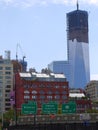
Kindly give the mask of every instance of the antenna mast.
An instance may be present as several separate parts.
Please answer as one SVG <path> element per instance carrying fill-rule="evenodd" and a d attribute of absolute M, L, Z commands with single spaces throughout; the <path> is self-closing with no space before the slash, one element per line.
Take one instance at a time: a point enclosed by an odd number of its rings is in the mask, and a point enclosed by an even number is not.
<path fill-rule="evenodd" d="M 79 7 L 78 0 L 77 1 L 77 10 L 79 10 Z"/>

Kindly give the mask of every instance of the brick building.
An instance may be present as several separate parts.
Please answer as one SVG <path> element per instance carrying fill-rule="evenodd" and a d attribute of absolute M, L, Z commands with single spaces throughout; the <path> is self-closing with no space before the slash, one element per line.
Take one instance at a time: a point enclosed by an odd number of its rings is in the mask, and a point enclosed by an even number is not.
<path fill-rule="evenodd" d="M 76 89 L 75 88 L 71 88 L 69 91 L 69 99 L 73 101 L 75 101 L 77 108 L 76 109 L 77 113 L 82 113 L 92 109 L 92 107 L 91 100 L 85 95 L 85 91 L 84 90 L 80 88 Z"/>
<path fill-rule="evenodd" d="M 56 74 L 52 73 L 48 74 L 45 73 L 27 72 L 25 73 L 16 73 L 15 76 L 15 82 L 16 98 L 16 106 L 17 110 L 21 111 L 21 106 L 23 103 L 27 103 L 29 101 L 36 101 L 38 106 L 38 113 L 41 113 L 41 107 L 42 103 L 48 103 L 50 101 L 55 101 L 59 103 L 57 104 L 60 104 L 68 102 L 69 95 L 69 91 L 68 82 L 66 81 L 66 77 L 62 74 Z"/>

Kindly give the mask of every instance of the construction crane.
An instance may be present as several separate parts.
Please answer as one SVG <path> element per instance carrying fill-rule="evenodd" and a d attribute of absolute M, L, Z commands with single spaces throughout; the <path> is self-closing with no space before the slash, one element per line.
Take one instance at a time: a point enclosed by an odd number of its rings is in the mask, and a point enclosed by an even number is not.
<path fill-rule="evenodd" d="M 16 59 L 18 62 L 18 48 L 21 50 L 23 58 L 22 56 L 23 59 L 23 63 L 24 61 L 24 60 L 26 57 L 23 53 L 22 49 L 19 43 L 17 43 L 16 50 Z"/>

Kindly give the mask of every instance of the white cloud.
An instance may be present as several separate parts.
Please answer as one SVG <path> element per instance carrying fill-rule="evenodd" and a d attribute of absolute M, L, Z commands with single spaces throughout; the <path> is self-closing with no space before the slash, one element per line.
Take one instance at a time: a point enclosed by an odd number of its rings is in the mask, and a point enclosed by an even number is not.
<path fill-rule="evenodd" d="M 1 3 L 10 4 L 14 3 L 14 0 L 0 0 Z"/>
<path fill-rule="evenodd" d="M 90 0 L 89 2 L 92 4 L 98 4 L 98 0 Z"/>
<path fill-rule="evenodd" d="M 3 4 L 9 6 L 7 5 L 17 6 L 28 7 L 32 7 L 34 5 L 41 5 L 56 4 L 66 4 L 64 5 L 69 4 L 76 4 L 76 1 L 78 0 L 0 0 L 0 4 Z M 79 3 L 84 4 L 91 4 L 98 5 L 98 0 L 79 0 Z"/>

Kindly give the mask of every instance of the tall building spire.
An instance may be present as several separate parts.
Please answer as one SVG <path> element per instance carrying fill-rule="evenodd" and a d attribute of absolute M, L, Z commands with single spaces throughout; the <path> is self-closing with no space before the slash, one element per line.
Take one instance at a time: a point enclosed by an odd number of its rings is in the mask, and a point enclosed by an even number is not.
<path fill-rule="evenodd" d="M 77 10 L 79 10 L 79 7 L 78 0 L 77 1 Z"/>

